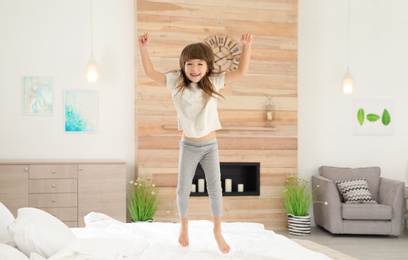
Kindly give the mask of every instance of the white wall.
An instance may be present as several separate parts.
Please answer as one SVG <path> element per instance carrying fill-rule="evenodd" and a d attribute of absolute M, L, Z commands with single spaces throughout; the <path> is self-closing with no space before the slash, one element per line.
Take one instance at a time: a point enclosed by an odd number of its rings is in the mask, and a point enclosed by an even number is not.
<path fill-rule="evenodd" d="M 408 146 L 408 76 L 408 36 L 407 32 L 408 17 L 405 12 L 408 8 L 408 0 L 368 0 L 350 1 L 350 69 L 357 82 L 356 92 L 351 95 L 343 95 L 339 86 L 347 66 L 347 0 L 299 0 L 299 172 L 300 176 L 307 177 L 317 173 L 317 168 L 322 165 L 353 167 L 381 166 L 383 176 L 407 182 L 408 168 L 407 164 Z M 392 98 L 395 112 L 393 119 L 395 123 L 393 136 L 359 136 L 353 134 L 352 121 L 352 104 L 354 98 Z"/>
<path fill-rule="evenodd" d="M 101 69 L 101 77 L 99 82 L 95 84 L 87 83 L 84 78 L 84 69 L 91 51 L 91 0 L 12 0 L 0 0 L 0 93 L 0 160 L 21 159 L 118 159 L 128 162 L 128 178 L 134 174 L 134 58 L 134 0 L 93 0 L 93 48 L 95 57 Z M 97 134 L 64 134 L 62 94 L 64 90 L 75 90 L 99 90 L 99 130 Z M 53 78 L 54 94 L 54 111 L 52 116 L 22 116 L 22 94 L 21 79 L 22 75 L 35 76 L 48 76 Z"/>
<path fill-rule="evenodd" d="M 101 80 L 95 86 L 84 81 L 83 71 L 90 54 L 90 2 L 83 0 L 0 0 L 0 124 L 0 159 L 120 159 L 128 162 L 128 177 L 132 176 L 134 169 L 134 41 L 133 0 L 93 0 L 93 50 L 102 72 Z M 377 165 L 381 167 L 383 176 L 407 182 L 408 168 L 407 156 L 408 152 L 408 103 L 405 99 L 408 95 L 408 35 L 406 31 L 408 2 L 404 0 L 368 0 L 350 1 L 350 66 L 358 85 L 357 91 L 349 97 L 341 93 L 340 83 L 347 65 L 347 0 L 299 0 L 299 174 L 305 178 L 317 173 L 319 165 L 359 167 Z M 63 128 L 62 91 L 71 89 L 90 89 L 99 91 L 100 105 L 99 132 L 95 134 L 65 134 Z M 383 98 L 392 98 L 396 112 L 394 134 L 390 136 L 355 136 L 352 131 L 351 118 L 352 99 L 357 98 Z M 50 116 L 23 116 L 21 108 L 21 77 L 24 75 L 52 76 L 54 81 L 54 114 Z"/>

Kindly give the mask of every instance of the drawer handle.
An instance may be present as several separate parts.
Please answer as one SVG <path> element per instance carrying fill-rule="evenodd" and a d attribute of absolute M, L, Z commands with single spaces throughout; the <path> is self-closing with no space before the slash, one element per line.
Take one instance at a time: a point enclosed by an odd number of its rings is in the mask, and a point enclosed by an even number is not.
<path fill-rule="evenodd" d="M 54 199 L 50 200 L 53 202 L 56 202 L 56 200 Z"/>
<path fill-rule="evenodd" d="M 55 174 L 57 172 L 54 170 L 52 170 L 52 173 Z"/>
<path fill-rule="evenodd" d="M 57 186 L 54 184 L 52 184 L 52 188 L 55 188 Z"/>

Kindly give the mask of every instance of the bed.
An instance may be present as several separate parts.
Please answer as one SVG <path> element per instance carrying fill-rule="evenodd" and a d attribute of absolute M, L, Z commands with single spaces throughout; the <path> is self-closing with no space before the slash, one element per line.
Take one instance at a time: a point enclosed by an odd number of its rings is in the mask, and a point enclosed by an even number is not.
<path fill-rule="evenodd" d="M 0 259 L 25 260 L 86 260 L 97 260 L 170 259 L 193 259 L 197 260 L 206 259 L 269 259 L 306 259 L 320 260 L 333 259 L 324 254 L 311 250 L 286 237 L 265 229 L 262 224 L 237 222 L 229 223 L 222 223 L 223 233 L 231 248 L 231 253 L 223 254 L 219 251 L 212 234 L 212 222 L 205 220 L 194 220 L 189 222 L 190 246 L 186 248 L 181 247 L 177 242 L 179 223 L 151 222 L 124 223 L 116 220 L 102 213 L 92 212 L 85 216 L 86 227 L 82 228 L 69 228 L 50 214 L 35 208 L 20 208 L 16 219 L 9 217 L 0 216 L 1 226 L 7 225 L 7 230 L 9 234 L 8 241 L 3 239 L 8 235 L 1 231 Z M 4 215 L 1 209 L 0 215 Z"/>

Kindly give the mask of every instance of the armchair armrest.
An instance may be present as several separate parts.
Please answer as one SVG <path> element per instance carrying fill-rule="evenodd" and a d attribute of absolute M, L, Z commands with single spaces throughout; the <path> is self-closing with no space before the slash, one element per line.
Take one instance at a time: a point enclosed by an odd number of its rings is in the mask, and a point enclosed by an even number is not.
<path fill-rule="evenodd" d="M 316 191 L 316 201 L 324 201 L 328 202 L 327 206 L 321 203 L 314 203 L 313 205 L 314 219 L 316 224 L 328 230 L 333 233 L 342 233 L 342 220 L 341 203 L 341 199 L 340 194 L 334 181 L 319 175 L 313 175 L 312 178 L 312 187 L 315 188 L 318 184 L 319 186 Z"/>
<path fill-rule="evenodd" d="M 392 223 L 392 235 L 399 235 L 403 227 L 403 215 L 405 210 L 405 206 L 404 193 L 405 186 L 404 182 L 399 181 L 381 177 L 380 180 L 379 199 L 379 203 L 388 205 L 393 208 L 393 216 L 391 221 Z"/>
<path fill-rule="evenodd" d="M 381 177 L 380 180 L 379 199 L 379 203 L 381 204 L 385 204 L 394 207 L 399 207 L 404 204 L 404 183 L 399 181 Z"/>

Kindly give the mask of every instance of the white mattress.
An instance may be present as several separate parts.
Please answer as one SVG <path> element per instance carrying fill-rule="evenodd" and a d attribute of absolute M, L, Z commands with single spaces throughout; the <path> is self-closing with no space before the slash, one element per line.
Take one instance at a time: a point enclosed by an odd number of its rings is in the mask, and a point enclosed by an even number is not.
<path fill-rule="evenodd" d="M 243 259 L 257 260 L 268 259 L 295 259 L 310 260 L 330 259 L 326 255 L 308 249 L 281 235 L 269 230 L 265 230 L 263 224 L 253 223 L 222 223 L 223 235 L 231 247 L 230 254 L 222 254 L 219 250 L 214 239 L 212 231 L 213 223 L 205 220 L 189 222 L 189 228 L 190 246 L 186 248 L 181 247 L 178 243 L 179 224 L 158 222 L 146 223 L 126 223 L 120 222 L 100 213 L 92 212 L 85 217 L 86 228 L 71 228 L 78 239 L 67 245 L 55 255 L 48 259 L 110 259 L 150 259 L 154 260 L 171 259 L 191 259 L 198 260 L 232 259 L 236 260 Z"/>

